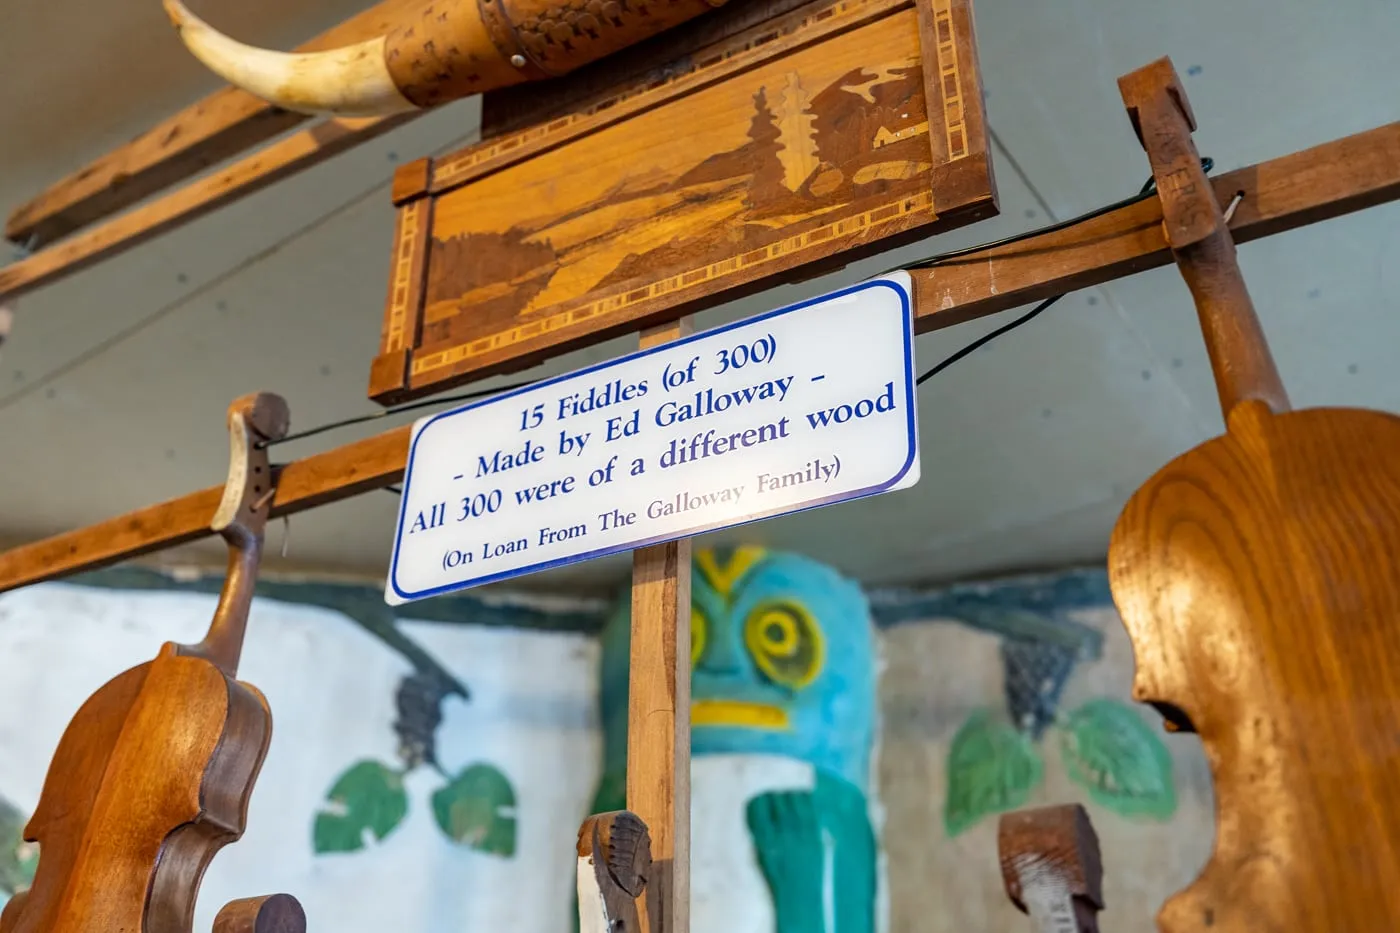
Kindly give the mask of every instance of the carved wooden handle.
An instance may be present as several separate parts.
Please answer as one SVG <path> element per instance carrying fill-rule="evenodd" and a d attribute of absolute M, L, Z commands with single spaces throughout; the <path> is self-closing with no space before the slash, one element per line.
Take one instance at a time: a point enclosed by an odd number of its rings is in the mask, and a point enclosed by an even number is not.
<path fill-rule="evenodd" d="M 637 899 L 643 895 L 652 863 L 649 831 L 644 821 L 628 810 L 591 816 L 582 823 L 577 841 L 580 933 L 636 933 L 640 929 Z"/>
<path fill-rule="evenodd" d="M 258 393 L 237 398 L 230 406 L 227 418 L 230 437 L 230 463 L 222 499 L 210 527 L 222 535 L 228 544 L 228 568 L 220 600 L 205 640 L 194 650 L 214 663 L 230 677 L 235 677 L 262 553 L 263 535 L 275 490 L 275 482 L 265 442 L 284 438 L 289 427 L 288 404 L 280 397 L 270 393 Z"/>
<path fill-rule="evenodd" d="M 1000 863 L 1005 889 L 1013 903 L 1032 918 L 1034 933 L 1098 933 L 1096 914 L 1103 908 L 1102 869 L 1098 840 L 1085 808 L 1076 804 L 1024 810 L 1002 815 L 999 825 L 998 842 Z"/>

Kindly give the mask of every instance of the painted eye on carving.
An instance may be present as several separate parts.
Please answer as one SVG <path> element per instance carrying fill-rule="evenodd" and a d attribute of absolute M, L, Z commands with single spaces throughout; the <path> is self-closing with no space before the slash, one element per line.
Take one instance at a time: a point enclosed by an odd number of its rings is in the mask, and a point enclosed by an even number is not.
<path fill-rule="evenodd" d="M 704 651 L 708 632 L 708 622 L 703 612 L 698 606 L 693 604 L 690 623 L 690 653 L 692 669 L 697 665 Z"/>
<path fill-rule="evenodd" d="M 775 602 L 762 604 L 750 614 L 745 626 L 745 643 L 757 666 L 773 682 L 794 689 L 800 689 L 810 684 L 820 672 L 824 661 L 824 641 L 821 631 L 810 614 L 799 605 L 789 602 Z"/>

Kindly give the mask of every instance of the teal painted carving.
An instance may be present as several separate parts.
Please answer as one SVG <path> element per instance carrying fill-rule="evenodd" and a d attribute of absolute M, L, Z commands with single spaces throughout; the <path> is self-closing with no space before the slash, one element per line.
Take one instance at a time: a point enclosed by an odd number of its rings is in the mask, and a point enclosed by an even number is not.
<path fill-rule="evenodd" d="M 824 829 L 833 842 L 834 910 L 837 931 L 873 929 L 872 911 L 877 892 L 876 868 L 878 863 L 877 841 L 870 820 L 867 798 L 861 790 L 840 778 L 818 770 L 815 790 L 816 810 L 822 816 Z"/>
<path fill-rule="evenodd" d="M 746 816 L 759 864 L 770 885 L 774 903 L 776 933 L 824 933 L 824 889 L 825 853 L 815 795 L 809 792 L 792 791 L 762 793 L 748 801 Z"/>
<path fill-rule="evenodd" d="M 745 547 L 726 551 L 696 551 L 692 579 L 692 756 L 778 756 L 812 766 L 815 789 L 759 793 L 747 801 L 745 817 L 755 858 L 771 893 L 777 933 L 874 933 L 877 845 L 869 814 L 868 785 L 875 716 L 876 673 L 873 623 L 862 589 L 828 567 L 798 555 Z M 604 773 L 595 801 L 595 813 L 625 806 L 625 791 L 630 600 L 624 595 L 602 632 L 601 712 L 604 729 Z M 825 930 L 825 892 L 833 879 L 835 930 Z M 830 848 L 832 864 L 829 880 L 826 849 Z"/>
<path fill-rule="evenodd" d="M 1019 808 L 1025 804 L 1032 789 L 1039 784 L 1043 776 L 1043 766 L 1038 750 L 1027 735 L 999 717 L 990 709 L 974 711 L 953 738 L 948 758 L 947 773 L 948 786 L 944 809 L 944 825 L 948 836 L 956 836 L 989 815 Z"/>
<path fill-rule="evenodd" d="M 316 814 L 313 826 L 313 842 L 316 853 L 358 851 L 366 846 L 366 832 L 380 842 L 400 824 L 407 812 L 408 802 L 403 783 L 403 773 L 371 760 L 364 760 L 353 765 L 339 777 L 328 793 L 326 806 Z"/>
<path fill-rule="evenodd" d="M 506 857 L 514 856 L 516 843 L 515 796 L 511 783 L 499 770 L 487 764 L 476 764 L 466 768 L 448 784 L 433 794 L 432 807 L 437 824 L 449 838 L 478 850 Z"/>
<path fill-rule="evenodd" d="M 1163 742 L 1133 708 L 1111 699 L 1103 698 L 1091 700 L 1063 718 L 1061 738 L 1062 756 L 1070 777 L 1087 792 L 1094 802 L 1123 816 L 1165 820 L 1175 812 L 1176 804 L 1171 757 Z"/>

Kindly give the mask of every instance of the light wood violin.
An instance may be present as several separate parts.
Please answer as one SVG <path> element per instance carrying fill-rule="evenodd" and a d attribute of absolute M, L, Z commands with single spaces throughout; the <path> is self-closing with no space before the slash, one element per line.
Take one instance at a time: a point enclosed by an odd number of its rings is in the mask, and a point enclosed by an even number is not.
<path fill-rule="evenodd" d="M 215 853 L 244 833 L 249 800 L 271 738 L 272 722 L 266 700 L 256 688 L 235 679 L 262 550 L 274 480 L 263 443 L 284 436 L 289 425 L 287 403 L 273 394 L 256 394 L 235 400 L 227 415 L 232 449 L 228 482 L 211 526 L 228 543 L 228 573 L 206 638 L 197 645 L 164 644 L 156 658 L 118 675 L 93 694 L 73 717 L 54 754 L 38 806 L 25 831 L 25 840 L 40 843 L 40 859 L 31 889 L 11 899 L 0 916 L 0 933 L 190 933 L 200 880 Z M 303 933 L 306 919 L 298 902 L 287 894 L 233 901 L 217 915 L 215 933 Z"/>
<path fill-rule="evenodd" d="M 1165 933 L 1363 933 L 1400 928 L 1400 417 L 1346 407 L 1291 410 L 1241 274 L 1221 202 L 1237 195 L 1211 189 L 1191 138 L 1195 120 L 1170 60 L 1163 59 L 1120 80 L 1122 95 L 1153 168 L 1169 245 L 1194 297 L 1228 432 L 1178 457 L 1150 479 L 1129 501 L 1113 533 L 1109 552 L 1110 586 L 1136 653 L 1135 698 L 1155 705 L 1175 729 L 1198 732 L 1211 768 L 1216 796 L 1216 840 L 1211 858 L 1196 881 L 1166 902 L 1157 920 Z M 1253 209 L 1246 190 L 1239 210 Z"/>

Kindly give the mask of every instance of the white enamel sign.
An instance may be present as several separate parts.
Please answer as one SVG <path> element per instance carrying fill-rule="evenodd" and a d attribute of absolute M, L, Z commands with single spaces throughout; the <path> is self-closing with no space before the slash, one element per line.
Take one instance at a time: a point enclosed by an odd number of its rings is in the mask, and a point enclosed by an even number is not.
<path fill-rule="evenodd" d="M 915 406 L 910 278 L 901 272 L 421 420 L 414 425 L 386 594 L 387 603 L 398 604 L 573 562 L 765 518 L 912 486 L 919 476 Z"/>

